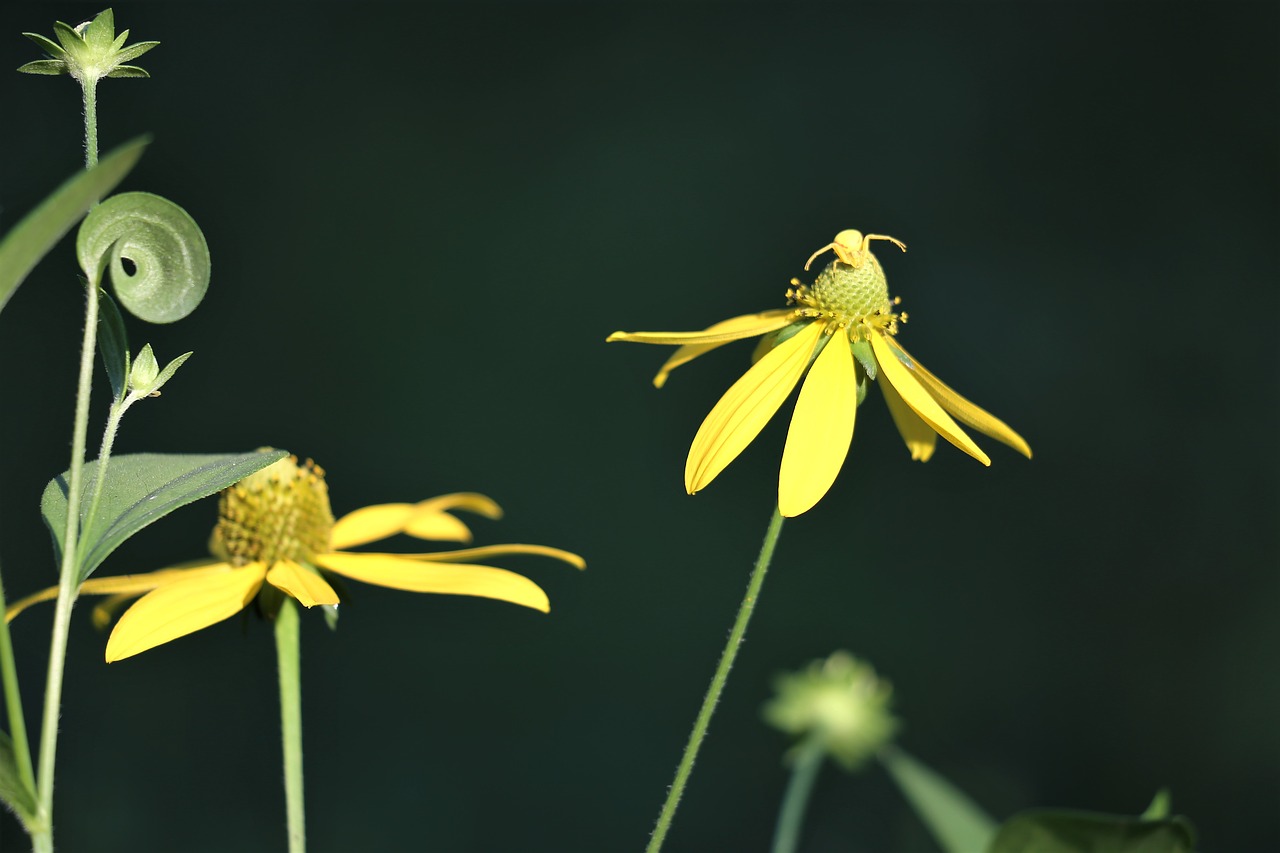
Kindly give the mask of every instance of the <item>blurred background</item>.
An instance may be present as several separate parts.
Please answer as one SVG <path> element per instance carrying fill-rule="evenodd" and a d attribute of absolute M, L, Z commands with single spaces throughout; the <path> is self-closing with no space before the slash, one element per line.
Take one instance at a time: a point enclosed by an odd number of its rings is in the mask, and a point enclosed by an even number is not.
<path fill-rule="evenodd" d="M 660 393 L 649 385 L 668 348 L 603 344 L 614 329 L 693 330 L 735 314 L 775 307 L 809 255 L 845 227 L 896 236 L 911 250 L 877 249 L 910 320 L 901 340 L 941 378 L 1021 431 L 1036 451 L 1033 462 L 989 441 L 990 470 L 943 443 L 929 465 L 912 463 L 874 391 L 839 481 L 814 511 L 787 523 L 757 614 L 669 840 L 669 851 L 766 849 L 785 781 L 784 738 L 760 721 L 775 675 L 844 647 L 894 683 L 904 748 L 960 785 L 997 818 L 1047 805 L 1136 814 L 1165 785 L 1210 852 L 1277 849 L 1280 776 L 1277 485 L 1278 69 L 1275 4 L 408 5 L 255 3 L 116 4 L 117 27 L 163 44 L 140 61 L 153 80 L 106 80 L 98 91 L 102 150 L 149 131 L 156 141 L 122 188 L 157 192 L 183 205 L 205 229 L 215 268 L 208 299 L 190 319 L 164 328 L 129 320 L 134 349 L 150 340 L 162 361 L 195 350 L 176 380 L 127 416 L 116 451 L 238 451 L 269 444 L 314 458 L 328 470 L 334 511 L 471 489 L 497 498 L 508 517 L 474 524 L 478 544 L 536 541 L 583 553 L 586 573 L 534 558 L 504 561 L 548 589 L 550 616 L 494 602 L 356 586 L 335 634 L 309 613 L 302 634 L 308 822 L 312 850 L 636 851 L 646 840 L 745 585 L 774 501 L 785 416 L 703 493 L 683 494 L 683 459 L 700 420 L 747 364 L 751 344 L 731 345 L 679 371 Z M 57 839 L 64 850 L 282 850 L 285 842 L 273 645 L 269 625 L 238 618 L 108 668 L 85 605 L 72 628 L 58 761 Z M 82 309 L 70 239 L 37 268 L 1 315 L 0 560 L 13 598 L 57 580 L 37 497 L 67 462 Z M 7 228 L 82 162 L 79 92 L 71 80 L 1 73 L 0 228 Z M 852 777 L 830 768 L 819 778 L 804 842 L 811 851 L 927 851 L 933 844 L 881 769 Z M 122 547 L 99 572 L 141 572 L 202 555 L 217 507 L 211 499 L 178 512 Z M 0 70 L 42 57 L 20 33 L 91 18 L 99 4 L 6 2 L 0 13 Z M 38 719 L 51 607 L 14 623 L 29 721 Z M 26 837 L 4 816 L 0 844 L 20 850 Z M 95 448 L 107 397 L 99 384 L 91 435 Z"/>

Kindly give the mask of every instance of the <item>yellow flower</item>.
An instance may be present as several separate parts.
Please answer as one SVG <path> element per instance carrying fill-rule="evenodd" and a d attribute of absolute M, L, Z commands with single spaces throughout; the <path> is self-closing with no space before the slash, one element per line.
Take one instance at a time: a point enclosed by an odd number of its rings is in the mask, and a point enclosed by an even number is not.
<path fill-rule="evenodd" d="M 539 545 L 509 544 L 433 553 L 397 554 L 342 551 L 401 533 L 428 540 L 470 542 L 470 529 L 448 511 L 462 509 L 491 518 L 501 517 L 501 509 L 490 498 L 474 493 L 449 494 L 413 504 L 398 503 L 367 506 L 334 521 L 322 470 L 309 461 L 300 467 L 292 456 L 259 471 L 221 493 L 218 522 L 209 545 L 214 557 L 145 574 L 88 579 L 79 592 L 112 596 L 94 610 L 95 622 L 104 627 L 119 603 L 146 593 L 121 616 L 107 643 L 106 662 L 124 659 L 224 620 L 246 608 L 259 594 L 280 590 L 307 607 L 339 604 L 339 595 L 323 576 L 327 573 L 406 591 L 476 596 L 501 600 L 548 612 L 549 600 L 541 588 L 521 575 L 469 561 L 511 554 L 539 554 L 585 569 L 583 558 L 571 552 Z M 9 621 L 31 604 L 57 597 L 56 586 L 15 602 L 6 613 Z"/>
<path fill-rule="evenodd" d="M 685 484 L 689 495 L 703 489 L 751 443 L 805 375 L 791 421 L 780 468 L 779 507 L 782 516 L 794 517 L 813 507 L 832 486 L 851 445 L 857 407 L 866 395 L 868 380 L 877 381 L 894 421 L 914 460 L 927 461 L 933 454 L 938 434 L 987 466 L 991 460 L 957 424 L 957 420 L 1031 457 L 1029 445 L 1012 429 L 944 384 L 908 353 L 895 338 L 907 314 L 892 312 L 900 300 L 890 298 L 883 270 L 868 246 L 872 240 L 887 240 L 906 250 L 895 238 L 846 230 L 811 257 L 805 267 L 829 248 L 837 255 L 809 287 L 794 279 L 787 293 L 789 307 L 733 317 L 698 332 L 614 332 L 607 340 L 679 346 L 654 378 L 654 385 L 661 388 L 672 370 L 726 343 L 762 335 L 753 366 L 728 389 L 703 422 L 692 443 L 685 469 Z M 848 346 L 830 345 L 837 336 Z"/>

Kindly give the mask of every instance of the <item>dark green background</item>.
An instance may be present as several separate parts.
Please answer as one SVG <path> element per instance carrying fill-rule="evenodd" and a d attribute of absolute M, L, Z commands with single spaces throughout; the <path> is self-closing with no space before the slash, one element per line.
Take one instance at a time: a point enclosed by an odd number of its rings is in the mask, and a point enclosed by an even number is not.
<path fill-rule="evenodd" d="M 1136 813 L 1162 784 L 1199 827 L 1204 851 L 1276 850 L 1278 774 L 1277 371 L 1277 13 L 1275 4 L 539 5 L 119 4 L 117 21 L 162 46 L 141 60 L 155 79 L 105 81 L 99 98 L 104 149 L 146 130 L 156 141 L 124 186 L 170 196 L 202 223 L 214 256 L 214 283 L 200 311 L 175 327 L 129 327 L 164 358 L 196 350 L 172 386 L 128 415 L 117 450 L 234 451 L 272 443 L 327 467 L 335 511 L 465 489 L 491 493 L 509 516 L 475 525 L 478 542 L 536 541 L 582 552 L 587 573 L 532 559 L 507 561 L 549 590 L 550 617 L 502 604 L 357 587 L 335 635 L 312 613 L 303 625 L 308 822 L 312 850 L 636 851 L 651 826 L 743 588 L 774 498 L 784 417 L 696 499 L 682 492 L 682 460 L 701 417 L 746 365 L 750 344 L 731 346 L 679 371 L 661 393 L 648 384 L 668 349 L 602 343 L 614 329 L 694 329 L 734 314 L 774 307 L 808 255 L 844 227 L 895 235 L 912 251 L 878 250 L 911 318 L 901 340 L 939 376 L 1022 431 L 1037 453 L 1031 463 L 995 444 L 988 471 L 943 443 L 929 465 L 912 464 L 876 394 L 862 411 L 849 463 L 817 509 L 788 523 L 752 629 L 669 842 L 671 851 L 765 849 L 784 782 L 783 738 L 759 721 L 773 675 L 842 647 L 870 660 L 895 686 L 904 747 L 954 780 L 999 818 L 1036 804 Z M 258 621 L 232 621 L 108 668 L 84 607 L 72 630 L 59 756 L 57 837 L 63 850 L 282 850 L 284 841 L 272 635 Z M 0 318 L 0 560 L 14 596 L 55 581 L 36 498 L 66 463 L 82 307 L 66 243 L 22 287 Z M 0 226 L 9 226 L 81 161 L 78 92 L 69 80 L 0 73 Z M 854 777 L 825 772 L 812 805 L 807 851 L 917 851 L 932 844 L 880 769 Z M 210 501 L 182 511 L 121 549 L 101 571 L 134 573 L 201 555 L 215 509 Z M 0 14 L 0 68 L 40 57 L 18 33 L 90 17 L 98 5 L 6 3 Z M 46 607 L 14 625 L 30 721 L 35 722 L 51 613 Z M 16 823 L 0 825 L 6 850 L 24 844 Z"/>

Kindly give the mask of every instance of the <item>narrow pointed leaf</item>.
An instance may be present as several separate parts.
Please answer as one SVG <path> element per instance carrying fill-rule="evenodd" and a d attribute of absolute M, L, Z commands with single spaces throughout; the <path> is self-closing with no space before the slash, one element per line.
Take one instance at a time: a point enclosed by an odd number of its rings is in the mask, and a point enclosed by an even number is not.
<path fill-rule="evenodd" d="M 96 202 L 118 184 L 137 162 L 149 140 L 146 136 L 116 149 L 101 159 L 93 169 L 83 171 L 70 178 L 8 232 L 0 243 L 0 311 L 18 286 L 35 266 L 88 210 Z"/>
<path fill-rule="evenodd" d="M 1064 810 L 1034 810 L 1015 815 L 1002 826 L 988 849 L 988 853 L 1103 853 L 1194 853 L 1196 833 L 1189 820 L 1180 816 L 1158 820 L 1146 820 L 1142 818 Z"/>
<path fill-rule="evenodd" d="M 110 78 L 149 78 L 150 74 L 145 70 L 140 67 L 131 65 L 119 65 L 112 69 L 106 76 Z"/>
<path fill-rule="evenodd" d="M 85 519 L 98 466 L 96 461 L 85 464 L 86 487 L 81 510 L 81 532 L 78 565 L 78 580 L 83 581 L 122 543 L 140 530 L 180 507 L 217 492 L 287 455 L 287 451 L 274 450 L 235 454 L 201 455 L 169 454 L 129 454 L 110 458 L 102 499 L 95 519 Z M 67 512 L 67 477 L 65 473 L 48 483 L 42 498 L 42 516 L 51 533 L 60 559 Z"/>
<path fill-rule="evenodd" d="M 881 751 L 879 758 L 905 797 L 939 844 L 948 853 L 971 853 L 986 851 L 996 833 L 996 823 L 966 795 L 945 779 L 898 748 L 890 746 Z M 1029 851 L 1037 848 L 1025 848 Z"/>
<path fill-rule="evenodd" d="M 129 354 L 126 330 L 118 308 L 105 290 L 99 290 L 98 344 L 105 369 L 112 389 L 113 399 L 117 400 L 121 399 L 127 388 L 129 369 Z"/>
<path fill-rule="evenodd" d="M 65 50 L 58 44 L 42 35 L 34 33 L 23 33 L 24 36 L 31 40 L 55 59 L 65 58 L 66 54 Z"/>
<path fill-rule="evenodd" d="M 16 71 L 23 73 L 53 76 L 68 73 L 67 67 L 65 63 L 59 60 L 50 59 L 33 61 L 20 66 Z"/>
<path fill-rule="evenodd" d="M 6 733 L 0 732 L 0 799 L 22 818 L 25 823 L 30 821 L 36 813 L 36 799 L 35 792 L 25 785 L 17 769 L 17 763 L 11 740 Z"/>
<path fill-rule="evenodd" d="M 122 63 L 127 63 L 146 53 L 160 44 L 160 41 L 149 41 L 139 42 L 121 50 L 116 55 L 116 60 Z"/>

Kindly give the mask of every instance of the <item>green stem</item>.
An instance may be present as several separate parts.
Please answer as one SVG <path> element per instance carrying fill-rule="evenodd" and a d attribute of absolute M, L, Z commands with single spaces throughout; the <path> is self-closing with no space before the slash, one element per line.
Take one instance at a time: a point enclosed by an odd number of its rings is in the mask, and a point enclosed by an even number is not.
<path fill-rule="evenodd" d="M 123 399 L 113 402 L 108 417 L 94 473 L 93 491 L 86 519 L 90 525 L 97 516 L 97 512 L 103 492 L 108 467 L 115 437 L 123 415 L 135 399 L 127 393 Z"/>
<path fill-rule="evenodd" d="M 827 751 L 823 738 L 814 735 L 802 742 L 794 754 L 792 773 L 782 804 L 772 846 L 772 853 L 796 853 L 804 818 L 811 792 Z"/>
<path fill-rule="evenodd" d="M 646 849 L 647 853 L 657 853 L 661 848 L 690 775 L 698 752 L 705 737 L 711 717 L 726 683 L 752 614 L 776 546 L 784 519 L 775 507 L 763 543 L 735 622 L 692 730 L 674 780 Z"/>
<path fill-rule="evenodd" d="M 0 677 L 3 681 L 4 698 L 13 749 L 17 760 L 20 780 L 34 794 L 36 786 L 17 677 L 15 662 L 7 619 L 0 618 Z M 7 610 L 2 583 L 0 581 L 0 615 Z"/>
<path fill-rule="evenodd" d="M 305 853 L 305 822 L 302 762 L 302 727 L 300 685 L 300 648 L 298 611 L 292 599 L 287 596 L 275 620 L 275 625 L 281 708 L 281 724 L 289 853 Z"/>
<path fill-rule="evenodd" d="M 78 541 L 83 473 L 98 319 L 99 291 L 97 282 L 87 282 L 85 322 L 74 419 L 67 499 L 68 512 L 64 534 L 58 596 L 55 606 L 42 721 L 37 787 L 37 818 L 39 826 L 32 836 L 34 853 L 53 853 L 52 829 L 54 772 L 62 687 L 71 611 L 78 591 Z M 86 168 L 92 168 L 98 161 L 96 114 L 96 80 L 87 80 L 82 83 L 84 101 Z"/>
<path fill-rule="evenodd" d="M 86 169 L 94 167 L 98 161 L 97 125 L 96 116 L 96 79 L 82 81 L 83 102 L 84 101 Z"/>

